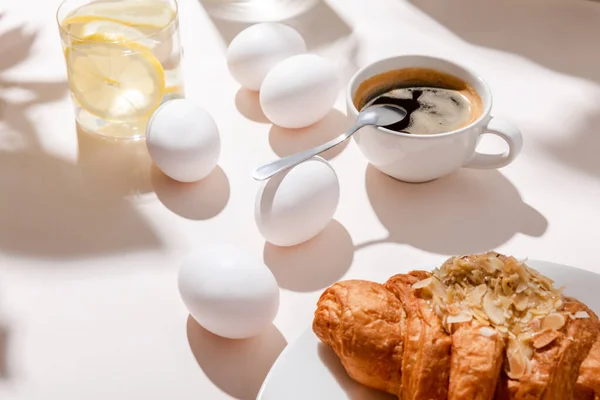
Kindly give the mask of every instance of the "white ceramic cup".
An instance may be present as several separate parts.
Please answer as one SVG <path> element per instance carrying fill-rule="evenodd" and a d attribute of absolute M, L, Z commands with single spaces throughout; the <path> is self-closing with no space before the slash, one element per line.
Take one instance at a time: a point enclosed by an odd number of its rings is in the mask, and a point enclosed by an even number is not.
<path fill-rule="evenodd" d="M 365 127 L 353 136 L 362 153 L 373 166 L 387 175 L 406 182 L 426 182 L 446 175 L 462 167 L 484 169 L 496 169 L 506 166 L 514 160 L 521 150 L 523 141 L 521 133 L 517 127 L 508 121 L 491 116 L 492 96 L 490 88 L 481 77 L 465 68 L 446 60 L 428 56 L 416 55 L 403 55 L 381 60 L 360 69 L 352 78 L 347 88 L 346 99 L 348 115 L 356 118 L 358 114 L 353 99 L 360 84 L 368 78 L 388 71 L 410 67 L 420 67 L 433 69 L 456 76 L 471 85 L 479 95 L 483 103 L 483 111 L 480 117 L 465 127 L 452 131 L 438 134 L 420 135 L 400 133 L 383 128 Z M 485 133 L 499 136 L 508 144 L 509 150 L 503 154 L 483 154 L 475 151 L 481 137 Z"/>

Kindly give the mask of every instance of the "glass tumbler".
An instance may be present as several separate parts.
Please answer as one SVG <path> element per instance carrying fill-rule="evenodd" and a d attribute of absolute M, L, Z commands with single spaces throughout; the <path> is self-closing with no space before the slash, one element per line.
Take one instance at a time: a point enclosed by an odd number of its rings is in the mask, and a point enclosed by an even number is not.
<path fill-rule="evenodd" d="M 301 14 L 314 7 L 320 0 L 200 0 L 208 13 L 212 16 L 219 19 L 246 23 L 267 22 L 281 21 L 293 18 Z"/>
<path fill-rule="evenodd" d="M 182 55 L 178 22 L 178 9 L 176 0 L 113 0 L 107 1 L 65 0 L 56 12 L 67 71 L 71 96 L 74 103 L 76 122 L 86 131 L 108 137 L 126 139 L 138 139 L 144 137 L 147 123 L 152 114 L 163 102 L 184 96 L 181 66 Z"/>

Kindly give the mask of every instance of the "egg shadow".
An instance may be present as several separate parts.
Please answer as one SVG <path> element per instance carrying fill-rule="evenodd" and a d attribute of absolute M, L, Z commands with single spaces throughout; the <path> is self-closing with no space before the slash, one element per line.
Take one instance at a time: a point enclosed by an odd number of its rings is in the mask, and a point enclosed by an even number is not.
<path fill-rule="evenodd" d="M 289 247 L 279 247 L 267 242 L 264 247 L 263 253 L 264 261 L 273 273 L 280 287 L 297 292 L 311 292 L 327 287 L 341 279 L 351 266 L 354 256 L 354 247 L 348 231 L 337 220 L 332 220 L 321 233 L 308 241 L 298 245 Z"/>
<path fill-rule="evenodd" d="M 397 397 L 390 395 L 386 393 L 369 388 L 351 379 L 334 351 L 328 346 L 321 342 L 319 342 L 317 351 L 321 361 L 328 369 L 341 388 L 345 391 L 348 399 L 353 400 L 397 400 Z"/>
<path fill-rule="evenodd" d="M 182 217 L 193 220 L 204 220 L 212 218 L 218 215 L 225 207 L 228 202 L 230 194 L 230 187 L 228 178 L 222 168 L 218 166 L 205 178 L 197 182 L 185 183 L 176 181 L 165 175 L 154 165 L 151 174 L 152 185 L 158 198 L 168 209 Z"/>
<path fill-rule="evenodd" d="M 77 164 L 90 182 L 99 183 L 112 189 L 116 194 L 125 195 L 139 195 L 152 192 L 151 175 L 152 161 L 147 150 L 145 139 L 127 140 L 110 138 L 88 132 L 77 124 L 78 156 Z"/>
<path fill-rule="evenodd" d="M 262 110 L 259 98 L 259 93 L 245 88 L 240 88 L 236 94 L 235 103 L 237 109 L 246 119 L 260 123 L 268 123 L 270 122 Z"/>
<path fill-rule="evenodd" d="M 352 119 L 336 109 L 332 109 L 324 118 L 312 125 L 304 128 L 296 129 L 289 129 L 273 125 L 269 133 L 269 143 L 273 151 L 280 157 L 286 156 L 315 147 L 339 136 L 352 126 Z M 337 156 L 348 146 L 349 140 L 347 140 L 319 155 L 328 160 Z"/>
<path fill-rule="evenodd" d="M 263 382 L 275 361 L 287 344 L 286 340 L 274 325 L 270 325 L 261 335 L 247 339 L 233 340 L 220 337 L 211 333 L 199 325 L 192 317 L 188 315 L 187 326 L 187 337 L 192 352 L 198 364 L 208 378 L 219 388 L 236 399 L 245 400 L 255 400 Z"/>
<path fill-rule="evenodd" d="M 406 183 L 393 179 L 369 165 L 365 175 L 367 195 L 377 217 L 390 233 L 388 238 L 360 244 L 356 248 L 361 248 L 378 243 L 394 242 L 408 244 L 426 251 L 447 255 L 486 251 L 502 245 L 518 233 L 540 238 L 548 228 L 548 222 L 540 212 L 523 201 L 515 187 L 499 171 L 462 169 L 446 177 L 423 184 Z"/>

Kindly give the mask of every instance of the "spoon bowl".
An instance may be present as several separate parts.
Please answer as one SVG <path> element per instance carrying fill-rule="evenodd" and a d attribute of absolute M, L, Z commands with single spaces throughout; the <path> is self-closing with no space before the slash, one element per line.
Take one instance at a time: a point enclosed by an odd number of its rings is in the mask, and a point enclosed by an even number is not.
<path fill-rule="evenodd" d="M 349 138 L 360 129 L 365 126 L 374 126 L 383 127 L 391 125 L 401 121 L 407 116 L 407 111 L 403 108 L 395 105 L 387 104 L 373 105 L 364 109 L 359 113 L 353 126 L 347 131 L 336 138 L 328 142 L 314 148 L 297 153 L 277 160 L 262 166 L 256 169 L 253 174 L 253 178 L 260 181 L 267 179 L 278 173 L 293 167 L 340 144 Z"/>

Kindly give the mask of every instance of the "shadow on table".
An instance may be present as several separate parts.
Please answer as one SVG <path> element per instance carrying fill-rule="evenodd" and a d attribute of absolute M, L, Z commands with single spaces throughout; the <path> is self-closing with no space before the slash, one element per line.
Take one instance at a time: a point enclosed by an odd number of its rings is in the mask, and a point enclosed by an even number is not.
<path fill-rule="evenodd" d="M 354 36 L 352 27 L 335 12 L 325 1 L 319 0 L 315 6 L 293 18 L 281 22 L 294 28 L 303 36 L 309 52 L 315 52 L 332 58 L 339 62 L 345 76 L 348 76 L 357 69 L 356 60 L 358 49 L 358 42 Z M 225 48 L 238 33 L 253 24 L 228 20 L 215 17 L 209 13 L 212 22 L 222 38 Z"/>
<path fill-rule="evenodd" d="M 393 242 L 404 243 L 429 252 L 444 254 L 463 254 L 490 250 L 502 245 L 518 233 L 539 237 L 545 233 L 548 223 L 544 216 L 531 206 L 523 202 L 517 190 L 500 172 L 493 170 L 476 170 L 462 169 L 446 177 L 425 184 L 415 184 L 400 182 L 380 172 L 370 165 L 366 171 L 366 187 L 369 200 L 378 218 L 388 231 L 390 235 L 385 239 L 359 244 L 357 248 L 365 247 L 373 244 Z"/>
<path fill-rule="evenodd" d="M 323 289 L 340 280 L 350 267 L 354 257 L 354 249 L 351 237 L 345 228 L 337 220 L 332 220 L 326 228 L 320 234 L 308 241 L 299 245 L 288 247 L 279 247 L 266 242 L 263 253 L 264 261 L 273 273 L 280 287 L 290 290 L 301 292 L 310 292 Z"/>
<path fill-rule="evenodd" d="M 8 380 L 10 377 L 9 366 L 8 362 L 9 334 L 8 327 L 1 322 L 0 323 L 0 382 Z"/>
<path fill-rule="evenodd" d="M 260 106 L 259 93 L 245 88 L 240 88 L 237 93 L 235 99 L 235 104 L 237 109 L 246 119 L 260 123 L 270 123 L 270 122 L 265 115 Z"/>
<path fill-rule="evenodd" d="M 212 218 L 218 215 L 225 207 L 229 199 L 230 193 L 230 188 L 228 179 L 221 167 L 217 166 L 209 176 L 197 182 L 186 183 L 178 182 L 166 176 L 154 166 L 152 169 L 152 185 L 156 193 L 159 200 L 169 209 L 175 213 L 185 218 L 195 220 L 204 220 Z"/>
<path fill-rule="evenodd" d="M 32 257 L 73 258 L 98 254 L 157 248 L 162 245 L 152 228 L 129 201 L 100 183 L 89 180 L 76 165 L 62 159 L 41 152 L 0 152 L 0 185 L 2 192 L 0 199 L 0 250 L 5 253 Z"/>
<path fill-rule="evenodd" d="M 346 393 L 349 400 L 396 400 L 397 397 L 378 391 L 369 388 L 356 382 L 350 378 L 337 356 L 331 348 L 320 342 L 318 345 L 318 353 L 320 359 L 329 370 L 340 386 Z"/>
<path fill-rule="evenodd" d="M 286 340 L 274 325 L 270 326 L 263 334 L 249 339 L 233 340 L 222 338 L 209 332 L 198 324 L 190 315 L 187 322 L 187 336 L 190 347 L 200 367 L 209 379 L 219 388 L 236 399 L 245 400 L 255 400 L 259 390 L 272 365 L 287 344 Z"/>
<path fill-rule="evenodd" d="M 352 28 L 324 1 L 318 1 L 315 5 L 306 11 L 290 19 L 284 20 L 280 22 L 293 27 L 303 36 L 309 50 L 311 50 L 344 38 L 349 37 L 352 33 Z M 235 36 L 242 30 L 256 23 L 257 22 L 242 22 L 216 17 L 208 13 L 209 17 L 222 38 L 224 46 L 228 46 Z"/>
<path fill-rule="evenodd" d="M 411 0 L 412 3 L 463 39 L 473 44 L 517 54 L 556 71 L 594 81 L 600 84 L 600 53 L 598 49 L 598 39 L 600 35 L 600 4 L 589 1 L 538 0 L 514 0 L 492 1 L 466 0 L 445 1 L 431 0 Z"/>
<path fill-rule="evenodd" d="M 155 233 L 130 202 L 123 198 L 119 190 L 115 191 L 113 182 L 102 179 L 91 179 L 85 168 L 66 160 L 44 152 L 38 137 L 45 132 L 39 132 L 27 114 L 30 107 L 42 103 L 57 101 L 67 95 L 67 82 L 36 82 L 9 80 L 2 76 L 1 72 L 22 63 L 29 55 L 35 39 L 35 34 L 28 34 L 20 27 L 0 34 L 0 95 L 3 99 L 3 113 L 0 134 L 0 185 L 2 192 L 0 199 L 0 251 L 7 254 L 29 257 L 52 258 L 74 258 L 98 254 L 160 247 L 161 243 Z M 100 170 L 110 170 L 112 166 L 109 159 L 97 165 Z"/>
<path fill-rule="evenodd" d="M 432 0 L 410 0 L 413 4 L 463 39 L 473 44 L 517 54 L 555 71 L 589 80 L 600 84 L 600 53 L 598 49 L 598 39 L 600 35 L 600 3 L 592 1 L 538 0 L 512 0 L 496 1 L 456 0 L 451 2 Z M 562 139 L 552 142 L 537 140 L 557 160 L 570 167 L 596 177 L 600 177 L 600 158 L 595 154 L 600 147 L 600 136 L 597 131 L 600 124 L 600 109 L 580 124 L 566 129 Z"/>
<path fill-rule="evenodd" d="M 39 104 L 53 102 L 61 99 L 67 94 L 68 86 L 65 81 L 48 82 L 11 79 L 3 76 L 3 72 L 15 67 L 25 61 L 29 56 L 37 35 L 26 31 L 22 26 L 10 29 L 0 34 L 0 147 L 5 148 L 25 147 L 31 149 L 41 149 L 35 128 L 27 114 L 31 108 Z M 4 16 L 0 13 L 0 24 Z"/>
<path fill-rule="evenodd" d="M 576 125 L 571 127 L 555 141 L 550 141 L 546 140 L 542 141 L 542 148 L 546 150 L 553 158 L 576 170 L 583 172 L 596 178 L 600 178 L 600 157 L 598 153 L 600 146 L 600 108 L 596 113 L 581 121 Z M 600 105 L 600 97 L 596 102 Z"/>
<path fill-rule="evenodd" d="M 151 175 L 152 161 L 148 153 L 145 140 L 127 140 L 104 137 L 87 131 L 76 123 L 77 134 L 78 152 L 77 164 L 87 180 L 110 189 L 115 196 L 137 196 L 152 192 Z"/>
<path fill-rule="evenodd" d="M 281 157 L 287 156 L 295 153 L 315 147 L 339 136 L 352 126 L 352 120 L 344 114 L 336 109 L 332 109 L 323 119 L 312 125 L 301 129 L 288 129 L 273 125 L 269 133 L 269 143 L 274 152 Z M 347 147 L 349 140 L 346 141 L 323 153 L 320 156 L 328 160 L 332 159 L 338 155 Z"/>

